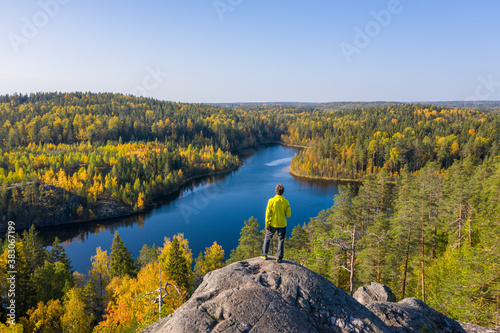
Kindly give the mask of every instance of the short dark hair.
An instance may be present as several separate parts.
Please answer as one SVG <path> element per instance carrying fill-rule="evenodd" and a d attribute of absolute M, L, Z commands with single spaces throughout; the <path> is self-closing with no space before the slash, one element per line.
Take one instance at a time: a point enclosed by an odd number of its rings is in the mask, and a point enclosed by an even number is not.
<path fill-rule="evenodd" d="M 284 188 L 282 184 L 278 184 L 275 189 L 276 194 L 281 195 L 284 193 Z"/>

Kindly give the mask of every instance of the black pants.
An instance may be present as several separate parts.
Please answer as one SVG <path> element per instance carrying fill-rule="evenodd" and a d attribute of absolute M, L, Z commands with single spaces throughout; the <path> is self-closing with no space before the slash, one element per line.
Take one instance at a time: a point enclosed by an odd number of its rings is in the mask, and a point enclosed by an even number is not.
<path fill-rule="evenodd" d="M 275 228 L 271 226 L 269 231 L 266 230 L 266 233 L 262 251 L 262 255 L 267 255 L 269 249 L 269 245 L 272 238 L 275 232 L 276 232 L 277 230 L 279 243 L 278 244 L 277 256 L 279 259 L 283 259 L 284 249 L 284 242 L 286 234 L 286 227 L 280 228 Z"/>

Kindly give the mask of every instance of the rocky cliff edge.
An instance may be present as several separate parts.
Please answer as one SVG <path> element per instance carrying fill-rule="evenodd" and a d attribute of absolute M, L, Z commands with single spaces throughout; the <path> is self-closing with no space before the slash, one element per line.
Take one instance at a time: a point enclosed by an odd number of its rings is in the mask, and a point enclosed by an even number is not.
<path fill-rule="evenodd" d="M 304 332 L 442 332 L 454 333 L 467 332 L 488 333 L 497 331 L 472 325 L 462 324 L 443 315 L 432 309 L 418 299 L 410 298 L 394 303 L 387 287 L 375 283 L 357 291 L 358 297 L 365 305 L 353 298 L 324 278 L 299 264 L 285 260 L 280 264 L 273 260 L 254 258 L 235 263 L 207 274 L 190 299 L 172 314 L 158 321 L 142 332 L 148 333 L 159 332 L 218 332 L 233 333 Z"/>

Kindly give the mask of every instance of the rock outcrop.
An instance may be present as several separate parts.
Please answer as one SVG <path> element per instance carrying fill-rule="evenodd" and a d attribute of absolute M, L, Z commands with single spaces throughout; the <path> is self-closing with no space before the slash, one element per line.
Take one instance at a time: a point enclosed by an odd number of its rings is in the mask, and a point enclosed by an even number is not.
<path fill-rule="evenodd" d="M 389 287 L 379 283 L 373 282 L 369 285 L 365 286 L 359 288 L 353 295 L 354 299 L 356 299 L 360 304 L 366 305 L 372 302 L 377 301 L 396 302 L 396 297 L 392 291 Z"/>
<path fill-rule="evenodd" d="M 286 260 L 279 264 L 274 260 L 253 259 L 238 262 L 207 274 L 191 298 L 171 315 L 157 322 L 143 332 L 260 332 L 264 333 L 273 332 L 389 332 L 386 325 L 377 317 L 343 291 L 324 278 L 302 266 Z"/>
<path fill-rule="evenodd" d="M 453 320 L 434 310 L 418 299 L 414 298 L 406 298 L 397 303 L 395 296 L 389 287 L 372 281 L 371 285 L 361 287 L 354 293 L 353 297 L 376 315 L 394 332 L 450 332 L 485 333 L 494 333 L 498 331 L 496 330 Z"/>
<path fill-rule="evenodd" d="M 0 232 L 5 232 L 8 226 L 7 221 L 11 220 L 16 222 L 16 230 L 28 229 L 33 225 L 36 227 L 52 226 L 92 220 L 101 220 L 127 216 L 133 213 L 133 208 L 117 200 L 109 199 L 98 199 L 94 205 L 92 215 L 89 212 L 77 213 L 78 207 L 87 205 L 84 198 L 63 188 L 51 185 L 39 183 L 29 183 L 27 184 L 17 184 L 11 187 L 6 190 L 6 197 L 12 197 L 13 191 L 17 191 L 18 197 L 17 208 L 10 212 L 7 212 L 7 206 L 0 206 Z M 23 199 L 23 195 L 27 193 L 36 193 L 37 201 Z"/>
<path fill-rule="evenodd" d="M 458 322 L 467 333 L 496 333 L 500 332 L 500 330 L 496 329 L 492 329 L 479 326 L 467 323 L 466 323 Z"/>
<path fill-rule="evenodd" d="M 453 333 L 466 332 L 457 321 L 449 318 L 434 310 L 421 301 L 415 298 L 406 298 L 397 303 L 387 302 L 373 302 L 366 305 L 368 309 L 379 317 L 391 330 L 391 332 L 403 333 L 410 332 L 432 332 Z"/>
<path fill-rule="evenodd" d="M 232 264 L 207 274 L 190 299 L 172 314 L 158 321 L 142 332 L 148 333 L 165 332 L 171 333 L 184 332 L 194 333 L 199 332 L 248 332 L 257 333 L 280 332 L 335 332 L 457 332 L 488 332 L 470 330 L 432 309 L 419 300 L 411 298 L 395 303 L 384 301 L 371 301 L 366 307 L 324 278 L 304 267 L 293 262 L 285 260 L 280 264 L 273 260 L 265 260 L 255 258 Z M 386 295 L 375 293 L 377 298 L 392 299 L 391 293 L 386 291 Z M 374 286 L 378 290 L 390 289 L 386 287 Z M 368 285 L 367 290 L 373 289 Z"/>

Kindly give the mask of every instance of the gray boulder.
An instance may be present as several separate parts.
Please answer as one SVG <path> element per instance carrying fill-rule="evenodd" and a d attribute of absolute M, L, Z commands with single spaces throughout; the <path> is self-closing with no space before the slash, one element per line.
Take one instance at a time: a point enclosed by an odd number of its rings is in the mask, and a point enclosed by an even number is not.
<path fill-rule="evenodd" d="M 434 310 L 418 299 L 412 298 L 405 299 L 396 304 L 388 304 L 396 302 L 396 298 L 391 289 L 387 286 L 373 281 L 370 285 L 361 287 L 354 293 L 353 297 L 359 302 L 364 305 L 374 313 L 394 332 L 456 332 L 479 333 L 495 333 L 500 331 L 471 324 L 459 322 L 451 319 Z M 456 325 L 461 325 L 461 329 Z"/>
<path fill-rule="evenodd" d="M 254 259 L 238 262 L 207 274 L 191 298 L 171 315 L 160 320 L 143 331 L 148 333 L 157 332 L 226 332 L 250 332 L 254 333 L 287 332 L 392 332 L 380 319 L 358 302 L 324 278 L 304 267 L 293 262 L 285 260 L 280 264 L 273 260 Z"/>
<path fill-rule="evenodd" d="M 215 332 L 236 333 L 249 332 L 253 333 L 284 332 L 298 333 L 305 332 L 317 333 L 364 332 L 394 332 L 398 333 L 415 332 L 458 333 L 493 333 L 495 330 L 458 322 L 449 318 L 434 310 L 416 298 L 407 298 L 397 303 L 391 302 L 395 297 L 388 287 L 374 283 L 358 290 L 361 294 L 359 299 L 369 304 L 363 305 L 324 278 L 302 266 L 286 260 L 279 264 L 274 260 L 265 260 L 256 258 L 232 264 L 207 274 L 190 299 L 172 314 L 158 321 L 142 332 L 149 333 L 163 332 L 174 333 L 194 333 Z"/>
<path fill-rule="evenodd" d="M 492 329 L 479 326 L 467 323 L 466 323 L 458 322 L 467 333 L 496 333 L 500 332 L 500 330 L 498 329 Z"/>
<path fill-rule="evenodd" d="M 364 305 L 377 301 L 396 302 L 396 298 L 394 294 L 391 289 L 387 286 L 373 281 L 370 285 L 364 286 L 359 288 L 353 295 L 354 299 L 355 299 L 359 302 Z"/>
<path fill-rule="evenodd" d="M 418 299 L 414 298 L 406 298 L 397 303 L 385 302 L 375 302 L 369 303 L 366 307 L 375 314 L 390 328 L 392 332 L 402 333 L 411 332 L 425 332 L 448 333 L 457 333 L 466 332 L 457 321 L 453 320 L 434 310 Z"/>

